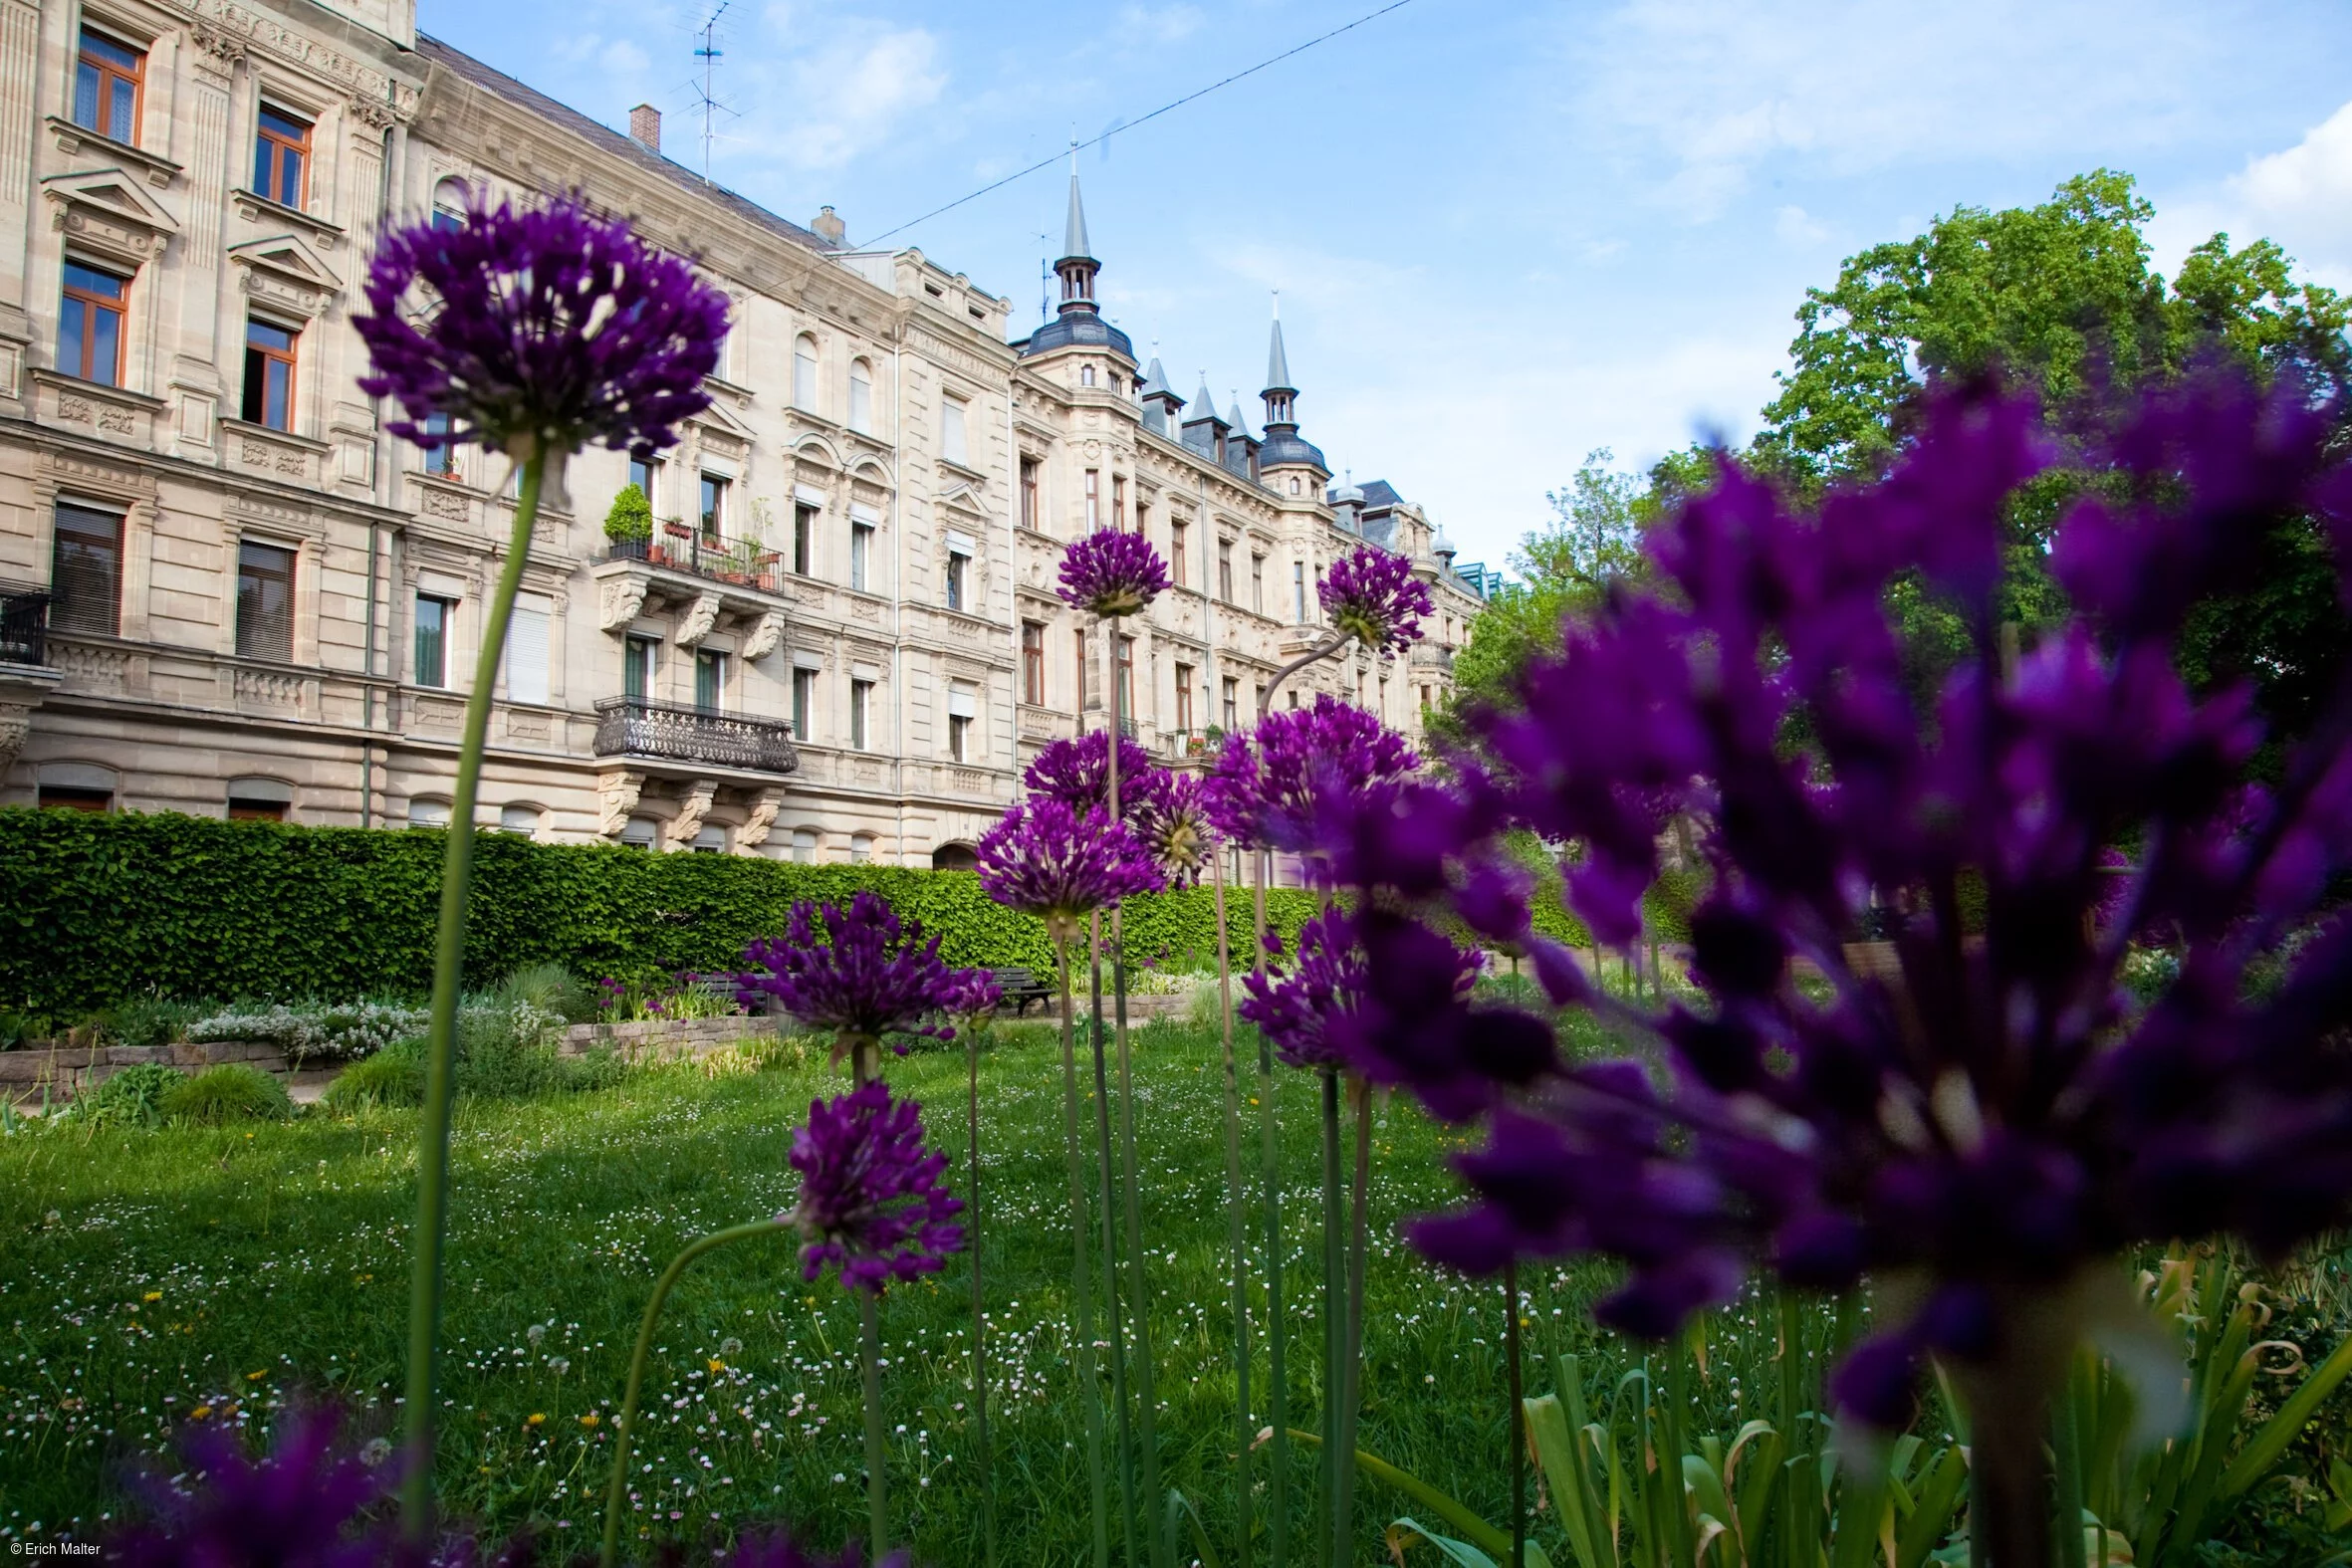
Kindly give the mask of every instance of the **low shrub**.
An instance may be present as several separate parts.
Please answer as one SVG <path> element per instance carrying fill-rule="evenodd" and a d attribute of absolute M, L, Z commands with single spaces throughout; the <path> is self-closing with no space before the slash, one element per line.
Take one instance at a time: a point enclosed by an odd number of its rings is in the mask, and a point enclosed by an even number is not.
<path fill-rule="evenodd" d="M 240 1006 L 199 1018 L 187 1027 L 187 1038 L 196 1041 L 255 1041 L 277 1045 L 292 1064 L 316 1060 L 356 1060 L 369 1056 L 396 1040 L 422 1032 L 428 1020 L 424 1011 L 395 1004 L 364 1001 L 338 1007 L 315 1003 Z"/>
<path fill-rule="evenodd" d="M 593 1091 L 617 1086 L 630 1071 L 627 1060 L 609 1046 L 598 1046 L 578 1057 L 558 1057 L 559 1087 L 567 1091 Z"/>
<path fill-rule="evenodd" d="M 150 1062 L 124 1067 L 73 1101 L 64 1113 L 64 1120 L 87 1125 L 117 1127 L 152 1127 L 160 1124 L 165 1114 L 163 1100 L 183 1081 L 183 1075 L 165 1064 Z"/>
<path fill-rule="evenodd" d="M 131 1047 L 152 1047 L 186 1041 L 194 1024 L 214 1009 L 205 1004 L 173 1001 L 152 994 L 123 1000 L 93 1018 L 102 1033 L 116 1044 Z"/>
<path fill-rule="evenodd" d="M 564 1087 L 564 1072 L 557 1039 L 563 1018 L 526 1001 L 495 997 L 476 1000 L 461 1009 L 458 1022 L 457 1086 L 463 1093 L 498 1098 L 524 1097 Z"/>
<path fill-rule="evenodd" d="M 419 1041 L 401 1041 L 347 1068 L 328 1085 L 322 1103 L 338 1114 L 353 1114 L 364 1109 L 410 1108 L 422 1105 L 425 1093 L 425 1070 Z"/>
<path fill-rule="evenodd" d="M 159 1097 L 158 1108 L 166 1119 L 201 1126 L 219 1126 L 247 1120 L 282 1120 L 292 1115 L 294 1108 L 285 1086 L 277 1078 L 246 1063 L 225 1063 L 177 1080 Z"/>

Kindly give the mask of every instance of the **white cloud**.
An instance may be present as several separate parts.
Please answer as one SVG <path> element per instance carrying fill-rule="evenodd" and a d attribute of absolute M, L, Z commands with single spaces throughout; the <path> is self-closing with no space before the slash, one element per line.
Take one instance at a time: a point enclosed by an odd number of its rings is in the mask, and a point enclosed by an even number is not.
<path fill-rule="evenodd" d="M 1165 45 L 1177 42 L 1191 35 L 1203 25 L 1206 17 L 1198 7 L 1188 4 L 1156 5 L 1129 4 L 1122 8 L 1119 19 L 1121 31 L 1133 42 Z"/>
<path fill-rule="evenodd" d="M 1780 206 L 1775 214 L 1774 229 L 1775 235 L 1783 244 L 1795 247 L 1810 247 L 1829 239 L 1829 230 L 1809 215 L 1803 207 L 1793 204 Z"/>
<path fill-rule="evenodd" d="M 2338 290 L 2352 290 L 2352 103 L 2346 103 L 2289 148 L 2253 155 L 2216 190 L 2195 192 L 2174 201 L 2160 200 L 2150 239 L 2158 267 L 2170 272 L 2189 248 L 2216 232 L 2227 232 L 2235 246 L 2261 237 L 2274 240 L 2296 259 L 2300 275 Z"/>

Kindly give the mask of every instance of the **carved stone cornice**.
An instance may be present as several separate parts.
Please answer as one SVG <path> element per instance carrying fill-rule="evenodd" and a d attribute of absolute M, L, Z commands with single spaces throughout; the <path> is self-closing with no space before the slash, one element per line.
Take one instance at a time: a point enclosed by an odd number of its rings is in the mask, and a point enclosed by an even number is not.
<path fill-rule="evenodd" d="M 362 102 L 381 107 L 386 122 L 407 120 L 415 114 L 420 91 L 417 85 L 400 81 L 362 59 L 295 29 L 277 18 L 229 0 L 196 0 L 197 15 L 189 24 L 190 35 L 199 50 L 227 64 L 255 53 L 296 68 L 339 89 L 355 107 Z"/>

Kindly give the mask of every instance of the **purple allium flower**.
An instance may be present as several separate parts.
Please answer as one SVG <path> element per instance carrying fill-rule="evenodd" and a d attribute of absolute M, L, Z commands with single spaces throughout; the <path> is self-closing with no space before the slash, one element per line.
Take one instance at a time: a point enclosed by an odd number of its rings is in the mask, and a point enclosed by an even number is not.
<path fill-rule="evenodd" d="M 1460 1161 L 1476 1204 L 1413 1231 L 1432 1256 L 1484 1271 L 1513 1255 L 1609 1252 L 1631 1265 L 1603 1320 L 1660 1335 L 1763 1264 L 1795 1285 L 1847 1291 L 1866 1274 L 1915 1287 L 1837 1384 L 1858 1415 L 1895 1414 L 1917 1355 L 1945 1357 L 1975 1407 L 2086 1298 L 2075 1286 L 2142 1241 L 2232 1232 L 2276 1253 L 2352 1215 L 2352 923 L 2327 915 L 2325 887 L 2352 866 L 2352 686 L 2264 792 L 2236 785 L 2262 734 L 2242 687 L 2193 694 L 2176 673 L 2172 644 L 2201 594 L 2234 591 L 2255 567 L 2247 532 L 2280 515 L 2316 514 L 2352 528 L 2352 475 L 2328 462 L 2328 416 L 2290 387 L 2266 396 L 2212 377 L 2152 393 L 2106 455 L 2130 500 L 2084 500 L 2061 525 L 2051 560 L 2086 622 L 2051 631 L 2006 668 L 1995 617 L 2004 499 L 2042 463 L 2032 405 L 1980 392 L 1931 397 L 1916 441 L 1888 479 L 1801 516 L 1736 466 L 1653 539 L 1662 591 L 1615 597 L 1520 679 L 1516 703 L 1478 721 L 1499 772 L 1407 808 L 1372 791 L 1326 818 L 1330 862 L 1367 893 L 1363 1047 L 1447 1114 L 1489 1113 L 1488 1144 Z M 1566 874 L 1571 901 L 1604 943 L 1634 941 L 1664 832 L 1677 816 L 1696 826 L 1714 882 L 1691 916 L 1691 974 L 1707 996 L 1655 1019 L 1669 1069 L 1565 1062 L 1535 1014 L 1446 998 L 1432 929 L 1392 910 L 1398 899 L 1434 898 L 1482 929 L 1520 918 L 1480 860 L 1506 820 L 1584 847 Z M 1976 648 L 1930 702 L 1915 700 L 1885 600 L 1890 581 L 1914 573 L 1962 609 Z M 2180 978 L 2141 1009 L 2117 984 L 2132 933 L 2159 932 L 2180 955 Z M 1842 943 L 1874 893 L 1897 915 L 1895 979 L 1850 967 Z M 1609 1009 L 1556 947 L 1519 935 L 1553 999 Z M 2247 968 L 2292 953 L 2276 989 L 2247 986 Z M 1828 978 L 1825 1001 L 1793 985 L 1798 959 Z M 2110 867 L 2117 842 L 2139 846 L 2125 875 Z"/>
<path fill-rule="evenodd" d="M 1287 1065 L 1303 1068 L 1342 1067 L 1393 1080 L 1378 1058 L 1365 1058 L 1356 1047 L 1362 1036 L 1361 1005 L 1365 994 L 1366 953 L 1358 940 L 1358 920 L 1334 907 L 1302 923 L 1290 963 L 1284 965 L 1285 947 L 1279 935 L 1269 930 L 1264 943 L 1273 964 L 1242 979 L 1248 997 L 1236 1007 L 1237 1014 L 1260 1027 Z M 1482 954 L 1453 950 L 1449 944 L 1449 1001 L 1467 997 L 1482 967 Z"/>
<path fill-rule="evenodd" d="M 1302 851 L 1319 843 L 1317 821 L 1331 802 L 1405 776 L 1419 767 L 1419 760 L 1403 739 L 1367 711 L 1318 692 L 1311 706 L 1267 714 L 1253 730 L 1228 734 L 1205 781 L 1203 802 L 1206 814 L 1220 836 L 1239 844 Z"/>
<path fill-rule="evenodd" d="M 938 958 L 938 935 L 926 938 L 919 920 L 901 920 L 883 897 L 859 890 L 846 908 L 803 901 L 793 906 L 783 938 L 753 941 L 744 956 L 751 970 L 733 977 L 739 996 L 747 1004 L 760 997 L 807 1025 L 836 1031 L 835 1057 L 858 1040 L 878 1041 L 888 1033 L 940 1036 L 943 1026 L 935 1022 L 952 973 Z"/>
<path fill-rule="evenodd" d="M 940 1008 L 960 1028 L 979 1020 L 983 1020 L 994 1014 L 1002 1000 L 1002 987 L 992 972 L 986 969 L 951 970 L 948 982 L 940 996 Z"/>
<path fill-rule="evenodd" d="M 1318 599 L 1330 624 L 1384 659 L 1404 650 L 1422 636 L 1421 622 L 1436 609 L 1429 588 L 1413 574 L 1410 560 L 1402 555 L 1366 545 L 1334 561 L 1316 583 Z"/>
<path fill-rule="evenodd" d="M 1071 542 L 1066 548 L 1059 569 L 1059 596 L 1070 605 L 1102 617 L 1122 617 L 1138 613 L 1170 585 L 1166 565 L 1142 534 L 1106 527 Z"/>
<path fill-rule="evenodd" d="M 569 451 L 592 441 L 644 453 L 673 443 L 675 425 L 709 405 L 703 381 L 715 368 L 728 324 L 728 301 L 680 259 L 662 254 L 637 239 L 625 221 L 597 217 L 574 198 L 535 208 L 475 205 L 453 229 L 425 223 L 394 230 L 380 242 L 364 288 L 368 311 L 352 320 L 369 351 L 372 371 L 358 380 L 364 392 L 396 399 L 409 417 L 386 422 L 390 431 L 421 446 L 476 443 L 521 457 L 518 441 Z M 447 415 L 446 431 L 426 427 L 433 415 Z"/>
<path fill-rule="evenodd" d="M 190 1434 L 183 1442 L 188 1476 L 176 1486 L 153 1480 L 142 1485 L 154 1520 L 118 1536 L 110 1546 L 110 1559 L 178 1568 L 224 1568 L 247 1563 L 283 1564 L 290 1568 L 371 1568 L 394 1557 L 394 1540 L 385 1525 L 363 1525 L 362 1512 L 387 1496 L 390 1477 L 340 1447 L 338 1415 L 332 1409 L 296 1407 L 284 1413 L 269 1456 L 249 1459 L 234 1433 L 222 1429 Z"/>
<path fill-rule="evenodd" d="M 996 903 L 1043 918 L 1058 942 L 1074 938 L 1079 920 L 1094 909 L 1134 893 L 1160 890 L 1164 883 L 1148 852 L 1125 823 L 1112 823 L 1099 808 L 1080 815 L 1051 797 L 1035 796 L 1014 805 L 977 845 L 980 886 Z"/>
<path fill-rule="evenodd" d="M 1045 746 L 1024 772 L 1023 784 L 1029 794 L 1052 797 L 1078 813 L 1108 806 L 1108 730 L 1095 730 L 1074 739 L 1058 739 Z M 1152 808 L 1169 786 L 1173 774 L 1152 764 L 1149 754 L 1134 741 L 1121 737 L 1118 752 L 1120 816 L 1132 823 L 1142 811 Z"/>
<path fill-rule="evenodd" d="M 1203 783 L 1198 777 L 1157 770 L 1160 785 L 1126 813 L 1126 821 L 1171 889 L 1194 886 L 1216 843 L 1216 835 L 1208 819 Z"/>
<path fill-rule="evenodd" d="M 815 1280 L 828 1262 L 838 1266 L 842 1286 L 878 1292 L 893 1278 L 902 1280 L 942 1268 L 946 1255 L 962 1248 L 963 1229 L 952 1222 L 964 1205 L 938 1183 L 947 1157 L 925 1147 L 918 1102 L 893 1099 L 885 1082 L 874 1079 L 830 1101 L 812 1101 L 809 1124 L 796 1132 L 789 1160 L 804 1180 L 799 1203 L 778 1218 L 796 1226 L 807 1239 L 802 1249 L 804 1279 Z"/>

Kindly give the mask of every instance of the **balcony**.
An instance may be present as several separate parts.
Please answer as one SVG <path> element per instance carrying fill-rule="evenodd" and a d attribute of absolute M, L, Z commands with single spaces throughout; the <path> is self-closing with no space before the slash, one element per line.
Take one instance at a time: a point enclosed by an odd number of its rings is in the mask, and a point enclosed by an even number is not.
<path fill-rule="evenodd" d="M 801 767 L 789 725 L 637 698 L 604 699 L 595 705 L 599 718 L 594 747 L 597 758 L 629 758 L 775 775 L 791 774 Z"/>
<path fill-rule="evenodd" d="M 1221 729 L 1212 727 L 1205 729 L 1182 729 L 1162 731 L 1160 737 L 1165 755 L 1175 761 L 1206 761 L 1214 756 L 1225 734 Z"/>
<path fill-rule="evenodd" d="M 51 594 L 45 589 L 25 584 L 0 581 L 0 662 L 37 666 L 47 664 L 47 622 Z"/>
<path fill-rule="evenodd" d="M 778 553 L 764 549 L 755 541 L 702 535 L 694 531 L 667 526 L 652 540 L 611 542 L 603 560 L 640 561 L 658 567 L 777 593 L 782 591 Z"/>

